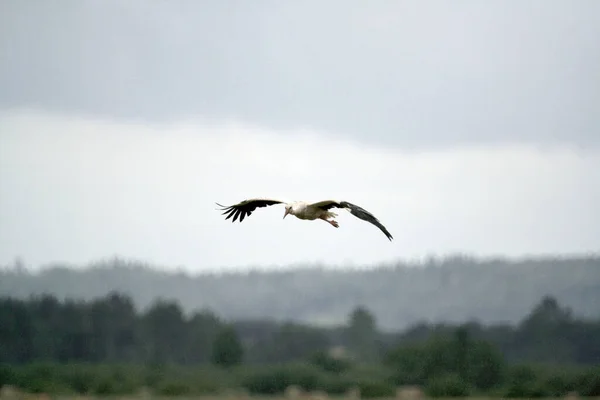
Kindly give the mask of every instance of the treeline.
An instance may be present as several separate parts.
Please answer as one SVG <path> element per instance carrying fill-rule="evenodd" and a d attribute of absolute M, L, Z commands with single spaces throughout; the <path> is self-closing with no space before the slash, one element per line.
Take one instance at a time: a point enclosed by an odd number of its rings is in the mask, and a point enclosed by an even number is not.
<path fill-rule="evenodd" d="M 42 360 L 64 362 L 79 362 L 174 363 L 184 365 L 211 363 L 215 342 L 220 336 L 233 334 L 243 349 L 245 363 L 258 364 L 296 361 L 319 351 L 341 351 L 346 356 L 364 361 L 378 361 L 399 344 L 423 342 L 434 335 L 451 336 L 458 325 L 421 323 L 401 332 L 391 333 L 381 332 L 374 315 L 364 307 L 357 307 L 348 314 L 346 324 L 325 328 L 294 322 L 277 322 L 265 320 L 250 320 L 228 321 L 205 309 L 186 314 L 175 300 L 158 299 L 144 311 L 137 310 L 129 296 L 115 292 L 104 297 L 89 301 L 69 299 L 61 301 L 52 295 L 33 296 L 26 300 L 6 297 L 0 299 L 0 361 L 16 364 Z M 462 325 L 471 337 L 493 344 L 508 362 L 525 362 L 592 365 L 600 364 L 600 320 L 583 319 L 574 315 L 570 309 L 560 306 L 555 298 L 546 296 L 516 325 L 483 325 L 477 322 L 468 322 Z"/>
<path fill-rule="evenodd" d="M 69 300 L 60 301 L 50 294 L 27 299 L 1 298 L 0 306 L 0 384 L 11 384 L 37 391 L 115 394 L 135 391 L 144 386 L 164 394 L 213 392 L 232 387 L 242 387 L 254 393 L 281 393 L 288 385 L 296 384 L 306 389 L 339 393 L 357 385 L 365 397 L 391 395 L 397 386 L 410 384 L 424 386 L 429 394 L 442 396 L 484 393 L 515 397 L 559 395 L 572 391 L 600 396 L 600 321 L 579 319 L 551 297 L 544 297 L 517 326 L 484 326 L 474 322 L 458 325 L 440 324 L 436 325 L 420 324 L 399 333 L 383 333 L 378 329 L 375 317 L 363 306 L 350 311 L 346 324 L 332 328 L 321 328 L 293 322 L 279 323 L 268 321 L 225 321 L 207 309 L 185 314 L 177 301 L 158 299 L 145 311 L 137 310 L 130 297 L 120 293 L 111 294 L 91 301 Z"/>
<path fill-rule="evenodd" d="M 377 316 L 378 324 L 384 331 L 405 329 L 421 321 L 459 323 L 472 318 L 486 324 L 505 322 L 515 325 L 547 294 L 583 317 L 600 319 L 600 255 L 585 255 L 581 256 L 510 258 L 479 258 L 464 256 L 431 257 L 421 261 L 407 262 L 399 261 L 387 265 L 332 268 L 307 265 L 296 265 L 274 269 L 211 273 L 207 272 L 195 273 L 147 264 L 137 260 L 109 259 L 82 265 L 52 264 L 35 271 L 18 259 L 13 265 L 0 266 L 0 295 L 26 299 L 31 295 L 53 294 L 60 299 L 73 298 L 91 300 L 108 294 L 114 290 L 130 295 L 137 308 L 146 309 L 159 297 L 177 300 L 184 312 L 191 313 L 200 308 L 206 308 L 227 319 L 265 319 L 283 322 L 292 315 L 295 321 L 311 324 L 344 324 L 349 311 L 362 304 Z M 240 298 L 244 301 L 231 301 Z"/>

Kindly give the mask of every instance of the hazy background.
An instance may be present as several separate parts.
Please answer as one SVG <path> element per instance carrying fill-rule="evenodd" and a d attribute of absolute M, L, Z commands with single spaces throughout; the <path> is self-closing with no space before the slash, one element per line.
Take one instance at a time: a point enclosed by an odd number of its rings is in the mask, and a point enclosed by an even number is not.
<path fill-rule="evenodd" d="M 151 396 L 195 396 L 280 395 L 289 384 L 335 396 L 357 388 L 362 398 L 414 398 L 416 386 L 430 397 L 480 396 L 514 398 L 600 397 L 600 1 L 506 0 L 282 1 L 0 0 L 0 384 L 50 396 Z M 354 202 L 375 214 L 394 236 L 391 243 L 377 228 L 342 211 L 339 230 L 322 221 L 283 220 L 283 205 L 260 209 L 241 224 L 226 221 L 214 202 L 230 205 L 253 196 L 316 201 L 330 198 Z M 411 393 L 397 391 L 408 384 Z"/>
<path fill-rule="evenodd" d="M 0 2 L 0 266 L 22 256 L 30 268 L 57 261 L 79 264 L 113 255 L 193 270 L 322 262 L 332 266 L 379 262 L 460 251 L 480 255 L 598 251 L 600 232 L 600 46 L 600 4 L 596 1 L 443 1 L 216 2 L 68 1 L 57 3 L 10 0 Z M 335 198 L 355 202 L 375 214 L 396 238 L 391 244 L 376 228 L 342 212 L 338 230 L 323 222 L 282 221 L 283 207 L 263 208 L 241 224 L 225 222 L 213 203 L 231 204 L 256 195 L 312 200 Z"/>

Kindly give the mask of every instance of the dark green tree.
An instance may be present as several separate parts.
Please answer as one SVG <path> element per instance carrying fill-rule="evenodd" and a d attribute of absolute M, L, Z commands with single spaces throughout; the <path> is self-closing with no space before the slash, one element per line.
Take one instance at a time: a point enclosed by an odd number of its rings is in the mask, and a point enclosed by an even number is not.
<path fill-rule="evenodd" d="M 237 333 L 230 325 L 223 327 L 217 335 L 213 343 L 211 358 L 211 362 L 215 365 L 227 368 L 240 364 L 243 360 L 244 350 Z"/>
<path fill-rule="evenodd" d="M 463 325 L 456 329 L 455 336 L 456 359 L 458 376 L 465 382 L 468 378 L 467 376 L 468 372 L 468 366 L 467 362 L 469 347 L 469 333 L 465 325 Z"/>
<path fill-rule="evenodd" d="M 576 342 L 570 341 L 567 335 L 573 332 L 572 326 L 574 322 L 571 310 L 560 306 L 555 298 L 551 296 L 545 296 L 535 307 L 527 317 L 520 323 L 515 339 L 516 345 L 519 349 L 522 357 L 537 362 L 543 362 L 560 363 L 572 359 L 577 352 Z"/>
<path fill-rule="evenodd" d="M 327 336 L 319 328 L 309 327 L 295 323 L 284 323 L 281 327 L 274 332 L 268 339 L 260 343 L 260 349 L 263 359 L 268 362 L 283 362 L 301 359 L 305 358 L 316 351 L 325 351 L 329 346 L 329 341 Z"/>
<path fill-rule="evenodd" d="M 220 319 L 211 310 L 202 310 L 194 313 L 188 323 L 188 355 L 187 359 L 188 363 L 206 363 L 210 362 L 211 352 L 214 341 L 222 326 Z"/>
<path fill-rule="evenodd" d="M 169 301 L 158 298 L 142 318 L 143 329 L 147 355 L 151 361 L 156 363 L 177 362 L 183 362 L 187 356 L 186 339 L 187 325 L 181 308 L 179 303 L 175 301 Z"/>
<path fill-rule="evenodd" d="M 354 309 L 350 315 L 348 325 L 345 332 L 349 348 L 360 358 L 364 360 L 373 360 L 377 354 L 377 330 L 375 318 L 367 308 L 360 306 Z"/>
<path fill-rule="evenodd" d="M 28 361 L 32 357 L 33 348 L 32 344 L 34 339 L 35 327 L 28 309 L 27 305 L 20 301 L 11 299 L 3 299 L 0 303 L 0 362 L 14 362 L 19 363 Z"/>

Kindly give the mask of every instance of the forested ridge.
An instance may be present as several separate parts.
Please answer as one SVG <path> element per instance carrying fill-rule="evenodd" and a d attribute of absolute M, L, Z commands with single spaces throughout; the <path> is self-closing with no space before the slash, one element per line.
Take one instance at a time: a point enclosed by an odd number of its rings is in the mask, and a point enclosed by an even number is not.
<path fill-rule="evenodd" d="M 434 322 L 459 322 L 472 319 L 485 323 L 506 322 L 515 324 L 544 296 L 552 296 L 579 315 L 592 318 L 600 317 L 600 256 L 479 259 L 458 255 L 412 263 L 400 262 L 390 265 L 350 269 L 332 269 L 309 266 L 299 266 L 273 271 L 258 271 L 192 274 L 181 271 L 170 272 L 140 262 L 111 259 L 80 266 L 57 264 L 45 266 L 41 272 L 34 273 L 20 265 L 6 266 L 0 270 L 0 294 L 24 299 L 33 294 L 51 293 L 61 299 L 69 297 L 90 300 L 116 291 L 130 295 L 136 307 L 147 308 L 158 297 L 177 300 L 185 313 L 202 308 L 208 308 L 225 318 L 270 319 L 280 321 L 291 320 L 316 324 L 333 325 L 343 323 L 350 310 L 360 305 L 367 307 L 377 318 L 383 330 L 402 329 L 421 321 Z"/>

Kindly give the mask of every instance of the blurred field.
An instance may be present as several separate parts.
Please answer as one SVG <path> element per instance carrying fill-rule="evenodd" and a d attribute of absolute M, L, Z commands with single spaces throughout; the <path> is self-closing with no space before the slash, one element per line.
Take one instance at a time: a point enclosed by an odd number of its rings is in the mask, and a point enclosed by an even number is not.
<path fill-rule="evenodd" d="M 395 379 L 404 377 L 381 365 L 355 365 L 345 371 L 329 372 L 311 364 L 271 365 L 264 366 L 244 365 L 233 368 L 217 368 L 213 367 L 88 364 L 46 364 L 13 366 L 0 366 L 1 400 L 47 400 L 51 399 L 78 400 L 106 399 L 133 400 L 178 399 L 217 399 L 222 400 L 245 399 L 319 400 L 330 399 L 374 399 L 417 400 L 425 398 L 466 398 L 473 399 L 496 398 L 510 398 L 514 399 L 533 398 L 577 399 L 578 395 L 587 398 L 600 398 L 600 368 L 571 369 L 560 365 L 550 369 L 540 369 L 522 365 L 507 367 L 499 381 L 485 389 L 471 385 L 457 374 L 439 373 L 424 381 L 425 385 L 417 386 L 401 383 Z M 489 373 L 491 365 L 484 365 L 484 372 Z"/>
<path fill-rule="evenodd" d="M 187 397 L 152 397 L 152 400 L 225 400 L 242 399 L 245 397 L 213 396 Z M 261 400 L 290 400 L 284 396 L 251 396 L 252 399 Z M 56 400 L 99 400 L 104 398 L 94 397 L 81 397 L 77 398 L 69 397 L 55 397 Z M 549 397 L 545 398 L 536 398 L 536 400 L 560 400 L 575 399 L 579 397 Z M 477 397 L 468 397 L 463 400 L 495 400 L 502 399 L 504 398 Z M 302 398 L 309 400 L 321 400 L 325 398 L 318 395 L 314 396 L 308 395 Z M 348 397 L 342 396 L 329 396 L 325 399 L 337 400 L 335 399 L 343 400 L 348 399 Z M 121 397 L 112 399 L 119 400 L 135 400 L 135 397 Z M 399 400 L 395 397 L 384 397 L 378 399 L 385 400 Z M 436 398 L 436 400 L 456 400 L 456 398 Z M 584 399 L 600 399 L 600 397 L 587 397 Z M 510 399 L 513 400 L 528 400 L 532 398 L 527 398 L 525 399 Z M 427 399 L 430 397 L 424 397 L 421 399 Z"/>
<path fill-rule="evenodd" d="M 239 396 L 217 395 L 208 395 L 206 396 L 153 396 L 149 399 L 156 400 L 224 400 L 245 399 L 250 398 L 258 400 L 289 400 L 289 398 L 282 396 Z M 20 399 L 25 400 L 81 400 L 102 400 L 106 399 L 117 400 L 139 400 L 141 397 L 129 396 L 109 396 L 105 397 L 91 396 L 51 396 L 29 395 Z M 349 398 L 345 396 L 327 396 L 306 394 L 300 398 L 308 400 L 321 400 L 326 399 L 337 400 L 345 400 Z M 538 398 L 535 400 L 562 400 L 577 399 L 580 397 L 574 396 L 572 397 L 552 397 Z M 462 399 L 469 400 L 496 400 L 505 398 L 479 397 L 468 397 Z M 394 397 L 384 397 L 380 400 L 397 400 L 400 398 Z M 435 398 L 439 400 L 454 400 L 457 398 Z M 587 397 L 584 399 L 600 399 L 600 397 Z M 513 400 L 524 400 L 532 398 L 525 398 L 523 399 L 510 399 Z M 428 399 L 429 397 L 424 396 L 420 399 Z M 2 400 L 8 400 L 8 398 L 3 397 Z"/>
<path fill-rule="evenodd" d="M 6 384 L 0 391 L 0 400 L 119 400 L 235 400 L 239 399 L 274 400 L 351 400 L 361 400 L 360 392 L 355 388 L 342 395 L 329 395 L 321 391 L 310 391 L 306 392 L 294 385 L 288 387 L 283 395 L 252 395 L 244 390 L 229 390 L 219 394 L 192 396 L 168 396 L 156 395 L 146 390 L 142 390 L 135 395 L 119 396 L 49 395 L 45 393 L 28 393 Z M 382 400 L 421 400 L 430 398 L 418 386 L 397 387 L 396 396 L 376 397 Z M 535 397 L 539 400 L 577 400 L 581 398 L 575 393 L 570 393 L 565 396 L 559 397 Z M 505 397 L 484 397 L 471 396 L 462 398 L 466 400 L 483 400 L 501 399 Z M 438 397 L 435 399 L 444 400 L 457 399 L 455 397 Z M 583 397 L 587 399 L 600 399 L 600 397 Z M 522 400 L 517 397 L 512 400 Z"/>

